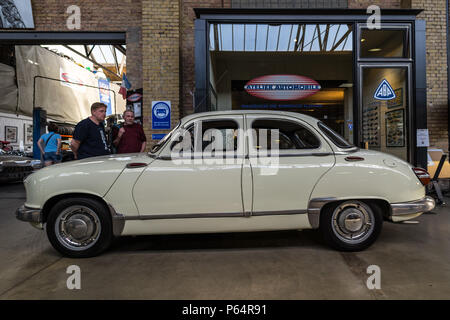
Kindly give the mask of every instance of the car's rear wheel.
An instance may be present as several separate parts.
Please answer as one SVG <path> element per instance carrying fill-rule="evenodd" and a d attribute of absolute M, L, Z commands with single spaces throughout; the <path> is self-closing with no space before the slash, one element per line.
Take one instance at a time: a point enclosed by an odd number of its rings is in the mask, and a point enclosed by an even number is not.
<path fill-rule="evenodd" d="M 62 254 L 69 257 L 76 258 L 84 258 L 96 256 L 108 248 L 112 241 L 113 237 L 111 217 L 104 205 L 95 199 L 85 198 L 70 198 L 59 201 L 51 210 L 48 216 L 46 229 L 49 240 L 54 248 Z"/>
<path fill-rule="evenodd" d="M 343 251 L 359 251 L 368 248 L 377 238 L 381 232 L 383 220 L 383 216 L 381 208 L 374 202 L 354 200 L 327 205 L 321 213 L 320 222 L 320 230 L 326 243 L 338 250 Z"/>

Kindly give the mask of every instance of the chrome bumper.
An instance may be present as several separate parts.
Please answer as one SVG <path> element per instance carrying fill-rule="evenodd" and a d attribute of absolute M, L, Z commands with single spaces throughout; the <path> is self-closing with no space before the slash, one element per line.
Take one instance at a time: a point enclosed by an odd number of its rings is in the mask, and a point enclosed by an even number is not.
<path fill-rule="evenodd" d="M 409 202 L 391 204 L 392 212 L 392 216 L 400 216 L 431 211 L 435 208 L 435 201 L 432 197 L 427 196 L 421 199 Z"/>
<path fill-rule="evenodd" d="M 16 218 L 19 220 L 27 222 L 38 223 L 42 223 L 42 210 L 40 209 L 36 209 L 28 208 L 23 205 L 17 209 L 16 212 Z"/>

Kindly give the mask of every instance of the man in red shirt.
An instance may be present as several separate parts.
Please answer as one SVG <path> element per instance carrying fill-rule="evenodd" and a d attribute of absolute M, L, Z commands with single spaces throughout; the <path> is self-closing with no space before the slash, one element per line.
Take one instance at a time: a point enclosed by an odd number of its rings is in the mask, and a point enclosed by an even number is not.
<path fill-rule="evenodd" d="M 116 136 L 113 141 L 114 144 L 117 148 L 117 153 L 131 153 L 144 152 L 146 145 L 146 137 L 143 130 L 142 126 L 139 124 L 134 122 L 134 112 L 131 110 L 126 110 L 123 115 L 125 122 L 123 126 L 119 130 L 116 134 Z"/>

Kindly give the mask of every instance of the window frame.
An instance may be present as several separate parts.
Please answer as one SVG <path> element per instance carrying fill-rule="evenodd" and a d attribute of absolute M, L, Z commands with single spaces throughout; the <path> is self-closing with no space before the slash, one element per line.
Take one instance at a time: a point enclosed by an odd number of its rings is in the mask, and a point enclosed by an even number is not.
<path fill-rule="evenodd" d="M 332 150 L 328 143 L 325 141 L 320 132 L 307 122 L 302 119 L 279 115 L 270 115 L 272 116 L 257 114 L 253 114 L 249 115 L 246 115 L 246 124 L 248 129 L 252 131 L 254 121 L 260 120 L 277 121 L 284 121 L 293 123 L 304 128 L 316 137 L 320 144 L 319 147 L 310 149 L 281 149 L 274 153 L 269 150 L 258 151 L 258 149 L 254 148 L 253 138 L 252 134 L 248 135 L 248 141 L 247 141 L 249 156 L 257 156 L 255 157 L 278 155 L 281 157 L 300 156 L 312 156 L 316 155 L 318 156 L 325 155 L 329 153 L 332 154 Z"/>
<path fill-rule="evenodd" d="M 219 116 L 213 117 L 201 117 L 193 119 L 187 122 L 182 126 L 181 126 L 168 145 L 168 153 L 171 154 L 173 148 L 172 144 L 187 130 L 189 130 L 193 125 L 195 130 L 195 126 L 200 122 L 212 122 L 231 121 L 235 123 L 237 127 L 238 134 L 237 139 L 237 145 L 235 150 L 231 151 L 220 151 L 213 153 L 216 155 L 205 155 L 203 150 L 201 151 L 195 151 L 186 156 L 179 155 L 177 158 L 198 159 L 200 158 L 205 159 L 209 159 L 216 158 L 220 159 L 225 158 L 239 158 L 244 156 L 244 152 L 245 148 L 244 141 L 242 135 L 244 128 L 244 119 L 242 115 L 237 115 L 230 117 L 223 117 Z"/>
<path fill-rule="evenodd" d="M 363 62 L 367 62 L 371 61 L 380 62 L 392 61 L 401 62 L 413 62 L 413 57 L 412 28 L 411 23 L 381 23 L 381 29 L 375 29 L 380 31 L 387 30 L 403 30 L 406 32 L 406 36 L 408 48 L 408 57 L 365 57 L 361 56 L 361 46 L 362 30 L 365 29 L 369 30 L 367 23 L 357 23 L 356 37 L 357 45 L 355 49 L 358 61 Z"/>

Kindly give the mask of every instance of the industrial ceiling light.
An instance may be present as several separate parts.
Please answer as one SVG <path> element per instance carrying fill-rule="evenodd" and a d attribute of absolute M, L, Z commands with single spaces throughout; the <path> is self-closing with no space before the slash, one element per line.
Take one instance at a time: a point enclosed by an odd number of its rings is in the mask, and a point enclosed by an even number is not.
<path fill-rule="evenodd" d="M 370 52 L 378 52 L 382 50 L 381 48 L 373 48 L 368 50 Z"/>

